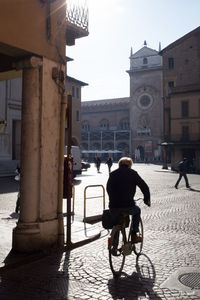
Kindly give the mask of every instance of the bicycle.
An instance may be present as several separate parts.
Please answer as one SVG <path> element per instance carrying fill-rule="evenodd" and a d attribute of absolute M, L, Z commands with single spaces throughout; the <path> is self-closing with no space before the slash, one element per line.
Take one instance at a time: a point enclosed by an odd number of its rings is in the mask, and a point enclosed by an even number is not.
<path fill-rule="evenodd" d="M 142 238 L 142 242 L 138 243 L 133 243 L 131 242 L 132 220 L 130 223 L 130 219 L 129 214 L 124 212 L 120 216 L 119 220 L 117 223 L 119 224 L 114 225 L 109 236 L 108 241 L 109 261 L 110 267 L 114 277 L 120 277 L 125 263 L 125 259 L 127 255 L 131 255 L 133 251 L 137 257 L 141 254 L 143 246 L 143 242 L 144 234 L 142 219 L 140 217 L 139 226 L 139 230 L 138 235 Z"/>

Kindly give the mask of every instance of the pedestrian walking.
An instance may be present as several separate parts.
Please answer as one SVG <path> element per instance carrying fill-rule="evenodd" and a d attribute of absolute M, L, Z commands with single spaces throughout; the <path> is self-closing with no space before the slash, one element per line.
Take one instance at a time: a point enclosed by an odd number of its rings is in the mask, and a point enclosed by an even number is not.
<path fill-rule="evenodd" d="M 98 174 L 100 172 L 101 160 L 99 156 L 96 156 L 95 159 L 95 163 L 97 170 Z"/>
<path fill-rule="evenodd" d="M 113 164 L 113 160 L 112 157 L 109 157 L 106 162 L 106 163 L 108 167 L 109 174 L 110 174 L 112 165 Z"/>
<path fill-rule="evenodd" d="M 187 175 L 188 163 L 188 162 L 187 158 L 183 158 L 183 160 L 178 163 L 178 168 L 179 176 L 177 181 L 175 185 L 175 188 L 178 189 L 178 186 L 182 178 L 183 177 L 184 177 L 186 186 L 187 188 L 191 188 L 190 187 Z"/>

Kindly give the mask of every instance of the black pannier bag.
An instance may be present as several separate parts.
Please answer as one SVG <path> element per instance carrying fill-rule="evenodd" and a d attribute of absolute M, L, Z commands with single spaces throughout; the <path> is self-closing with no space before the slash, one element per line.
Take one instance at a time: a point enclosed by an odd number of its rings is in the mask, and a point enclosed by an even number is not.
<path fill-rule="evenodd" d="M 102 220 L 102 225 L 104 229 L 112 229 L 112 228 L 114 225 L 114 223 L 109 209 L 105 209 L 104 211 L 103 209 Z"/>
<path fill-rule="evenodd" d="M 109 209 L 105 209 L 104 211 L 103 209 L 102 220 L 102 225 L 104 229 L 112 229 L 113 227 L 114 226 L 118 224 L 118 225 L 122 223 L 123 222 L 120 216 L 117 217 L 119 218 L 113 218 L 113 216 L 111 214 Z M 128 214 L 125 218 L 125 226 L 126 228 L 129 227 L 130 218 Z"/>

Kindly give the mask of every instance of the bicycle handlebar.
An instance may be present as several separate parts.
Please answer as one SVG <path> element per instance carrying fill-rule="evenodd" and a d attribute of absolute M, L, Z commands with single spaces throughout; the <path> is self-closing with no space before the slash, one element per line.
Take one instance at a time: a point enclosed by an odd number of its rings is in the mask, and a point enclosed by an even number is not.
<path fill-rule="evenodd" d="M 137 199 L 134 199 L 135 203 L 136 202 L 140 200 L 143 200 L 146 205 L 150 207 L 151 205 L 151 201 L 150 200 L 148 201 L 144 201 L 144 198 L 141 198 L 141 197 Z"/>

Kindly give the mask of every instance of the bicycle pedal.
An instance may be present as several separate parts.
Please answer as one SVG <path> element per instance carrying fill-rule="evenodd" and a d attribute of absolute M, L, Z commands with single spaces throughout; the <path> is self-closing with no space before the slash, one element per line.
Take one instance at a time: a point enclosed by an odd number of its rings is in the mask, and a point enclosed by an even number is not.
<path fill-rule="evenodd" d="M 131 242 L 129 242 L 125 244 L 122 246 L 122 251 L 123 255 L 130 255 L 132 252 L 132 248 L 133 250 Z"/>

